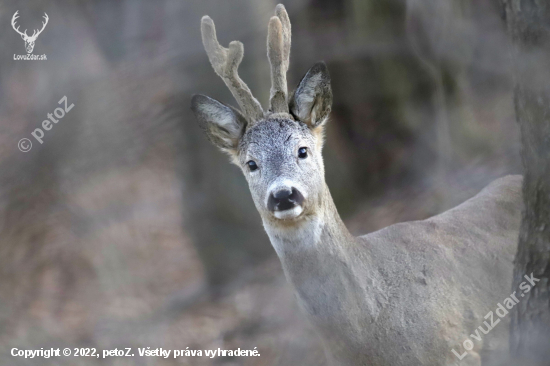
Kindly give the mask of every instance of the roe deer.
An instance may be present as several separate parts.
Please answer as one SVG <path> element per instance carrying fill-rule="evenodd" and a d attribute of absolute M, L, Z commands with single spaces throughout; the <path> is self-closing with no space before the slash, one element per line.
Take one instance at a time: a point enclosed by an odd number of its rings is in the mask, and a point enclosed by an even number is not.
<path fill-rule="evenodd" d="M 424 221 L 400 223 L 356 239 L 349 233 L 338 214 L 325 181 L 322 155 L 323 129 L 331 109 L 332 97 L 329 74 L 324 63 L 317 63 L 303 77 L 294 93 L 287 95 L 286 75 L 289 65 L 291 26 L 285 8 L 278 4 L 275 15 L 269 21 L 267 42 L 272 84 L 269 110 L 265 112 L 236 72 L 243 56 L 243 45 L 235 40 L 225 49 L 217 41 L 214 23 L 207 15 L 202 18 L 202 40 L 212 66 L 228 87 L 240 106 L 240 111 L 203 95 L 192 96 L 192 108 L 200 125 L 214 144 L 230 155 L 232 162 L 242 169 L 267 233 L 303 310 L 320 335 L 329 361 L 335 365 L 366 365 L 395 366 L 434 365 L 479 365 L 492 357 L 490 350 L 507 350 L 508 324 L 506 317 L 489 334 L 480 333 L 471 348 L 465 341 L 489 320 L 485 316 L 511 294 L 512 262 L 516 249 L 522 205 L 520 176 L 509 176 L 495 181 L 476 196 L 455 208 Z"/>

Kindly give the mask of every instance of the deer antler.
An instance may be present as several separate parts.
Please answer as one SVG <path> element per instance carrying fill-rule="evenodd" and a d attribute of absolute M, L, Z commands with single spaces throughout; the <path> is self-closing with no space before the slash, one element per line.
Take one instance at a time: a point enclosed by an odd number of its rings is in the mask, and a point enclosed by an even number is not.
<path fill-rule="evenodd" d="M 42 22 L 43 26 L 41 30 L 40 31 L 34 30 L 33 35 L 29 38 L 34 38 L 34 39 L 38 37 L 38 35 L 42 33 L 42 32 L 46 26 L 49 20 L 47 13 L 44 13 L 46 14 L 42 17 L 45 18 L 45 22 Z"/>
<path fill-rule="evenodd" d="M 27 33 L 26 35 L 26 30 L 23 32 L 19 31 L 19 27 L 18 25 L 16 29 L 16 19 L 19 18 L 18 11 L 18 9 L 13 16 L 11 22 L 12 28 L 18 33 L 22 36 L 28 37 Z"/>
<path fill-rule="evenodd" d="M 241 42 L 237 41 L 233 41 L 229 44 L 229 48 L 225 48 L 220 45 L 217 39 L 215 27 L 213 20 L 207 16 L 203 16 L 201 23 L 201 30 L 203 43 L 209 59 L 215 71 L 223 80 L 229 89 L 239 105 L 243 114 L 249 123 L 252 124 L 265 116 L 263 110 L 257 99 L 255 99 L 247 85 L 241 80 L 237 72 L 238 67 L 243 58 L 244 48 Z"/>
<path fill-rule="evenodd" d="M 289 67 L 289 61 L 291 41 L 291 26 L 289 18 L 284 5 L 278 3 L 275 13 L 277 15 L 272 17 L 269 22 L 267 43 L 268 55 L 271 67 L 271 80 L 272 84 L 270 94 L 270 111 L 276 113 L 289 113 L 287 97 L 288 92 L 287 87 L 286 74 Z"/>

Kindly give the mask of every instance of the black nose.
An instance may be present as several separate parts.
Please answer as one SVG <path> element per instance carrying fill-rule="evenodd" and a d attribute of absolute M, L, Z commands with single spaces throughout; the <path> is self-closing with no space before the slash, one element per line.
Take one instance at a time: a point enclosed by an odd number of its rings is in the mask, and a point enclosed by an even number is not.
<path fill-rule="evenodd" d="M 298 205 L 302 205 L 304 198 L 300 192 L 297 189 L 293 188 L 290 190 L 286 189 L 282 189 L 276 192 L 271 194 L 268 200 L 268 209 L 273 212 L 274 211 L 283 211 L 291 209 Z"/>

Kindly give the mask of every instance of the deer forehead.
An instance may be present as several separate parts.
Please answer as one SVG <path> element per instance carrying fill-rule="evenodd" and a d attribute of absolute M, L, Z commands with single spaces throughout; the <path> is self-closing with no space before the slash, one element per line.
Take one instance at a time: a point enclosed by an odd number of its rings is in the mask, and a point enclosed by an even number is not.
<path fill-rule="evenodd" d="M 308 143 L 313 144 L 314 138 L 306 124 L 301 122 L 288 119 L 268 119 L 258 122 L 246 131 L 239 144 L 239 151 L 242 158 L 246 159 L 248 155 L 253 155 L 257 157 L 266 156 L 272 156 L 286 151 L 289 152 L 293 150 L 298 142 Z"/>

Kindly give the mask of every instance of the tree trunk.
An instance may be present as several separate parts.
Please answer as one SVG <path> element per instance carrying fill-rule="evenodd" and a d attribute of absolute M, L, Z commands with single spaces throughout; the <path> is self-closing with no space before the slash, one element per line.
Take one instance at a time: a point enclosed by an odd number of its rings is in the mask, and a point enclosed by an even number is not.
<path fill-rule="evenodd" d="M 521 294 L 520 303 L 513 309 L 510 344 L 512 355 L 524 364 L 550 365 L 550 211 L 550 20 L 550 4 L 544 1 L 528 0 L 503 0 L 508 29 L 513 41 L 516 81 L 514 99 L 517 119 L 521 130 L 524 177 L 523 190 L 525 207 L 520 232 L 518 250 L 515 261 L 513 291 L 517 291 Z M 528 293 L 518 290 L 520 283 L 525 281 L 524 275 L 532 275 L 539 280 Z"/>

